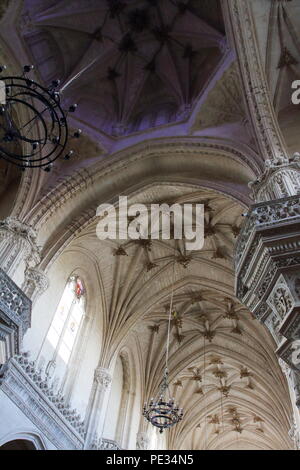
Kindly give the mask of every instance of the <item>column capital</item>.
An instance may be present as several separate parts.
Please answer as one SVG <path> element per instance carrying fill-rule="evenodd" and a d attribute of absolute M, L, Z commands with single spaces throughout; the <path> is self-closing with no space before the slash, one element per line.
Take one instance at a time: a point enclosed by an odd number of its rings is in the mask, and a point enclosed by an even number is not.
<path fill-rule="evenodd" d="M 139 432 L 137 435 L 136 445 L 136 449 L 139 450 L 147 450 L 149 449 L 150 441 L 148 434 L 145 432 Z"/>
<path fill-rule="evenodd" d="M 109 387 L 112 381 L 112 377 L 110 372 L 108 369 L 101 367 L 97 367 L 95 370 L 94 375 L 94 379 L 97 384 L 102 388 L 106 391 Z"/>
<path fill-rule="evenodd" d="M 49 286 L 49 280 L 46 274 L 37 268 L 32 268 L 28 267 L 25 272 L 25 277 L 22 289 L 27 296 L 33 300 L 35 300 L 37 296 L 42 294 Z"/>
<path fill-rule="evenodd" d="M 37 266 L 40 262 L 41 258 L 40 253 L 40 249 L 37 244 L 37 233 L 33 227 L 14 217 L 8 217 L 0 222 L 0 264 L 5 271 L 11 274 L 11 270 L 16 269 L 19 264 L 21 259 L 25 260 L 26 266 L 31 267 Z"/>
<path fill-rule="evenodd" d="M 14 234 L 22 237 L 26 239 L 32 243 L 36 243 L 37 233 L 33 227 L 20 220 L 15 217 L 11 216 L 10 216 L 5 219 L 1 221 L 0 222 L 0 230 L 5 230 L 9 231 Z"/>

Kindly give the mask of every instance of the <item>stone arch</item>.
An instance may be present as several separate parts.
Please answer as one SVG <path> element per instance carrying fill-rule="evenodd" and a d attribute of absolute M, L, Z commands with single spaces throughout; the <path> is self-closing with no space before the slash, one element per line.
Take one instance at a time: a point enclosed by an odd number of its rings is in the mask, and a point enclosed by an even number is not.
<path fill-rule="evenodd" d="M 39 201 L 26 217 L 26 222 L 38 229 L 39 233 L 39 241 L 44 247 L 44 252 L 57 241 L 58 235 L 54 237 L 51 227 L 60 228 L 60 244 L 66 240 L 66 232 L 71 233 L 84 223 L 89 215 L 94 214 L 98 205 L 104 202 L 114 202 L 119 194 L 126 194 L 130 190 L 131 194 L 150 184 L 164 181 L 178 185 L 184 183 L 214 189 L 238 200 L 245 206 L 250 205 L 248 182 L 258 174 L 259 168 L 255 154 L 248 149 L 237 149 L 224 143 L 215 144 L 199 138 L 186 138 L 180 139 L 175 138 L 140 144 L 112 155 L 109 161 L 102 161 L 93 167 L 82 170 L 67 180 L 61 183 Z M 222 164 L 222 174 L 217 175 L 216 170 Z M 50 218 L 51 224 L 46 223 Z"/>
<path fill-rule="evenodd" d="M 35 432 L 25 431 L 26 432 L 21 431 L 16 432 L 3 436 L 0 440 L 0 450 L 47 450 L 47 447 L 43 439 L 40 435 Z"/>

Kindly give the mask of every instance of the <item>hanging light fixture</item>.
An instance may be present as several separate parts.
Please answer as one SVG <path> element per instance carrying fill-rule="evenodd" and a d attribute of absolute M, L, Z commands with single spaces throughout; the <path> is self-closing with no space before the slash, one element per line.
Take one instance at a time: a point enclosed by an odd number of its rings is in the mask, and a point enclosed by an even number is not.
<path fill-rule="evenodd" d="M 151 398 L 149 404 L 145 403 L 143 410 L 143 415 L 147 421 L 148 421 L 154 426 L 158 428 L 160 433 L 162 433 L 164 429 L 170 428 L 183 419 L 183 409 L 176 404 L 174 398 L 171 398 L 169 387 L 169 372 L 168 367 L 169 351 L 170 333 L 171 317 L 173 309 L 173 302 L 175 270 L 175 257 L 174 255 L 173 276 L 173 280 L 170 305 L 168 323 L 168 330 L 166 346 L 166 363 L 163 378 L 157 398 Z"/>
<path fill-rule="evenodd" d="M 71 105 L 68 110 L 64 110 L 61 103 L 61 94 L 59 90 L 60 80 L 54 80 L 49 87 L 43 87 L 27 76 L 35 67 L 31 65 L 24 65 L 22 76 L 3 76 L 7 66 L 0 66 L 1 99 L 0 104 L 0 157 L 24 170 L 28 168 L 42 168 L 47 172 L 51 170 L 54 161 L 62 156 L 68 161 L 74 153 L 71 149 L 67 154 L 65 149 L 70 136 L 67 121 L 68 114 L 76 111 L 77 104 Z M 73 138 L 79 138 L 82 130 L 78 129 L 73 134 Z"/>

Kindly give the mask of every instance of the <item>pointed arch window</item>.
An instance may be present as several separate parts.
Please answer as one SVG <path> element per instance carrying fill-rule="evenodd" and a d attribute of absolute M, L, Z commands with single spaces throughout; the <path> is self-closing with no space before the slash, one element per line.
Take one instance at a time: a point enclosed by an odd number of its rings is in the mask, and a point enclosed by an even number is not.
<path fill-rule="evenodd" d="M 69 279 L 66 286 L 50 327 L 46 338 L 46 342 L 50 347 L 52 351 L 52 358 L 48 364 L 47 370 L 47 374 L 51 376 L 55 369 L 61 375 L 65 372 L 71 356 L 80 328 L 85 312 L 85 289 L 82 281 L 79 276 L 72 275 Z"/>

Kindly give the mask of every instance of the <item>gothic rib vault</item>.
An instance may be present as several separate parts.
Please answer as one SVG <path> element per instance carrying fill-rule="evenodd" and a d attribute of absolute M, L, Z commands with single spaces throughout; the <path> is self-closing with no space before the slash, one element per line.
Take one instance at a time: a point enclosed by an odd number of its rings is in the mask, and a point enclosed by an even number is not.
<path fill-rule="evenodd" d="M 171 389 L 186 411 L 186 419 L 168 434 L 167 448 L 269 448 L 289 448 L 291 444 L 288 437 L 290 414 L 287 390 L 279 365 L 272 352 L 273 346 L 271 338 L 245 308 L 234 299 L 234 276 L 232 267 L 233 249 L 242 219 L 242 205 L 211 190 L 199 190 L 187 185 L 153 184 L 149 188 L 135 194 L 130 201 L 149 204 L 155 202 L 204 202 L 206 210 L 206 237 L 204 249 L 200 252 L 185 252 L 184 242 L 178 241 L 175 254 L 175 286 L 174 307 L 176 314 L 172 320 L 170 373 Z M 62 264 L 67 265 L 71 271 L 80 268 L 88 286 L 88 295 L 96 297 L 100 319 L 101 367 L 108 369 L 120 351 L 132 351 L 136 380 L 141 380 L 141 401 L 147 400 L 157 391 L 164 365 L 164 353 L 168 306 L 170 297 L 174 254 L 174 242 L 108 241 L 99 242 L 96 236 L 96 220 L 87 225 L 62 252 L 47 273 L 50 278 L 57 276 Z"/>
<path fill-rule="evenodd" d="M 63 85 L 71 81 L 66 90 L 66 99 L 71 102 L 78 94 L 82 111 L 72 124 L 84 127 L 85 137 L 77 144 L 75 160 L 59 162 L 50 175 L 25 172 L 21 177 L 1 162 L 0 177 L 4 187 L 11 187 L 10 205 L 1 197 L 0 262 L 4 270 L 33 302 L 31 325 L 24 338 L 23 349 L 30 351 L 30 360 L 20 356 L 0 378 L 7 409 L 17 414 L 6 398 L 11 393 L 15 405 L 22 408 L 46 448 L 103 448 L 103 437 L 106 446 L 129 448 L 161 447 L 171 449 L 293 449 L 297 438 L 294 432 L 295 406 L 285 375 L 274 351 L 278 345 L 270 333 L 237 298 L 235 273 L 236 245 L 244 220 L 242 216 L 254 202 L 247 183 L 278 170 L 271 167 L 264 172 L 264 160 L 273 159 L 280 165 L 285 156 L 296 150 L 295 133 L 286 134 L 283 114 L 287 106 L 286 95 L 276 102 L 276 90 L 283 89 L 291 71 L 298 65 L 291 59 L 299 49 L 292 33 L 289 42 L 290 57 L 283 49 L 277 71 L 274 11 L 279 19 L 280 28 L 287 28 L 297 7 L 276 0 L 265 12 L 270 21 L 267 43 L 257 32 L 261 26 L 255 21 L 257 43 L 247 29 L 253 26 L 248 16 L 249 2 L 232 0 L 228 2 L 196 1 L 179 2 L 190 6 L 191 10 L 177 15 L 172 1 L 164 0 L 161 13 L 166 21 L 174 18 L 173 30 L 131 32 L 127 42 L 120 45 L 112 11 L 106 27 L 100 30 L 106 14 L 97 1 L 76 1 L 71 12 L 68 1 L 45 0 L 37 5 L 29 0 L 6 12 L 0 55 L 15 72 L 19 67 L 17 55 L 36 62 L 36 75 L 47 83 L 58 71 Z M 117 206 L 118 195 L 129 195 L 129 203 L 175 203 L 202 202 L 205 206 L 205 246 L 200 252 L 187 252 L 183 241 L 149 241 L 100 241 L 96 236 L 96 207 L 107 201 Z M 42 369 L 48 358 L 43 356 L 43 344 L 67 280 L 72 273 L 83 279 L 86 290 L 87 308 L 82 335 L 67 378 L 60 385 L 66 400 L 79 411 L 84 421 L 79 434 L 36 387 L 36 368 Z M 171 325 L 170 388 L 185 412 L 184 420 L 158 441 L 141 417 L 142 403 L 157 393 L 164 366 L 164 349 L 174 260 L 175 264 L 174 309 Z M 28 400 L 35 399 L 39 411 L 36 416 L 13 388 L 14 380 L 23 385 Z M 266 56 L 265 43 L 275 47 L 270 60 L 258 65 L 254 45 Z M 149 2 L 143 1 L 144 22 L 159 22 Z M 145 69 L 141 61 L 153 58 L 152 54 L 160 43 L 156 68 Z M 114 431 L 110 415 L 120 398 L 120 407 Z M 114 66 L 120 54 L 120 47 L 127 51 L 118 70 Z M 135 57 L 134 46 L 140 43 L 143 57 Z M 116 376 L 123 384 L 115 400 Z M 257 199 L 263 203 L 270 193 L 262 190 Z M 120 17 L 124 25 L 131 17 L 125 10 Z M 127 0 L 133 12 L 140 2 Z M 88 71 L 72 83 L 72 79 L 86 67 Z M 185 58 L 180 52 L 179 40 L 185 44 Z M 251 56 L 251 68 L 240 58 Z M 28 425 L 24 417 L 15 427 Z M 286 148 L 280 129 L 281 123 L 287 143 Z M 7 44 L 13 40 L 16 55 Z M 31 373 L 26 386 L 26 367 Z M 259 83 L 257 92 L 253 93 L 253 83 Z M 55 426 L 44 418 L 53 416 Z M 113 32 L 113 42 L 105 29 Z M 278 116 L 270 111 L 273 103 Z M 189 80 L 183 80 L 189 67 Z M 263 65 L 268 81 L 264 82 Z M 68 413 L 59 400 L 53 399 Z M 41 61 L 41 50 L 47 59 Z M 0 444 L 6 440 L 0 434 Z M 104 55 L 99 55 L 100 44 Z"/>

